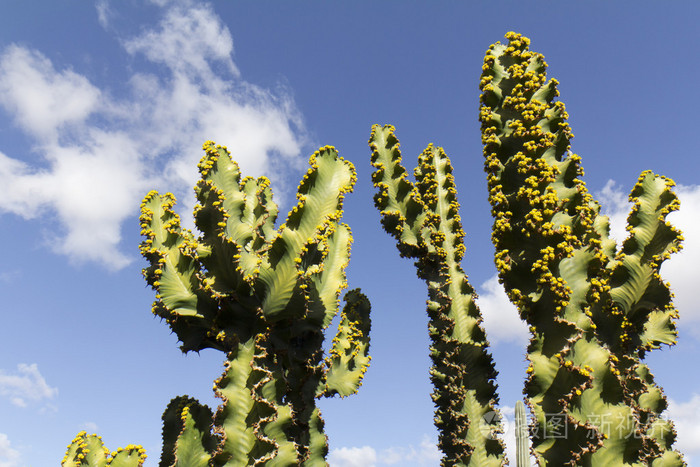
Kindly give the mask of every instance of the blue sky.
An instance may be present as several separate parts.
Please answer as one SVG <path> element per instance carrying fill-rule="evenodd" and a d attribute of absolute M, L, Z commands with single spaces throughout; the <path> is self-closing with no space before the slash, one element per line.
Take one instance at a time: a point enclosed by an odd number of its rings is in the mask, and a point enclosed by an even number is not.
<path fill-rule="evenodd" d="M 144 444 L 152 467 L 160 457 L 160 416 L 170 398 L 186 393 L 216 407 L 210 383 L 220 374 L 223 356 L 213 350 L 182 356 L 174 335 L 149 312 L 153 294 L 140 276 L 138 205 L 150 188 L 176 193 L 183 218 L 191 218 L 196 167 L 205 139 L 227 145 L 247 175 L 269 175 L 278 200 L 286 212 L 311 152 L 329 143 L 356 165 L 359 179 L 354 194 L 347 197 L 345 219 L 355 236 L 348 276 L 349 287 L 361 287 L 373 303 L 372 363 L 358 396 L 320 401 L 330 441 L 332 466 L 438 466 L 428 375 L 426 292 L 410 261 L 400 259 L 392 239 L 382 231 L 373 204 L 367 141 L 372 123 L 395 124 L 408 165 L 430 141 L 445 148 L 455 167 L 467 246 L 464 268 L 478 292 L 498 370 L 501 406 L 508 416 L 522 391 L 526 331 L 494 279 L 491 227 L 478 122 L 478 83 L 484 50 L 511 29 L 532 38 L 532 49 L 544 54 L 569 112 L 574 135 L 573 150 L 582 156 L 588 187 L 602 200 L 620 239 L 627 210 L 626 195 L 642 170 L 651 169 L 676 180 L 683 208 L 670 219 L 685 232 L 685 250 L 667 263 L 661 273 L 671 282 L 681 314 L 679 345 L 652 353 L 647 361 L 670 400 L 669 414 L 679 430 L 678 447 L 692 464 L 700 465 L 700 382 L 696 356 L 700 348 L 700 299 L 696 272 L 700 257 L 700 164 L 695 147 L 700 105 L 696 27 L 700 4 L 678 1 L 670 8 L 663 2 L 458 2 L 454 1 L 314 2 L 63 1 L 6 1 L 0 18 L 0 240 L 4 246 L 0 273 L 0 467 L 57 465 L 74 434 L 83 429 L 101 434 L 110 449 L 132 443 Z"/>

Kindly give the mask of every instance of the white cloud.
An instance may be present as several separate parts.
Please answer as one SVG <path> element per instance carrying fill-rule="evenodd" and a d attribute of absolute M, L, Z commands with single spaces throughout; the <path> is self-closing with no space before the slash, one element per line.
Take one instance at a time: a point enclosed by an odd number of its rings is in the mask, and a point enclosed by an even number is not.
<path fill-rule="evenodd" d="M 511 303 L 502 286 L 498 281 L 498 276 L 496 274 L 480 286 L 482 290 L 479 294 L 478 304 L 484 320 L 484 325 L 489 341 L 494 345 L 500 342 L 511 342 L 524 345 L 527 343 L 529 335 L 527 325 L 521 319 L 515 306 Z"/>
<path fill-rule="evenodd" d="M 39 372 L 37 364 L 18 364 L 16 372 L 12 373 L 0 369 L 0 395 L 8 398 L 12 404 L 21 407 L 26 407 L 29 401 L 36 402 L 53 399 L 58 393 L 58 389 L 49 386 L 44 378 Z"/>
<path fill-rule="evenodd" d="M 13 449 L 7 435 L 0 433 L 0 467 L 19 467 L 20 457 L 20 452 L 15 449 Z"/>
<path fill-rule="evenodd" d="M 696 334 L 700 334 L 700 307 L 696 304 L 700 303 L 700 289 L 698 289 L 696 276 L 697 266 L 700 262 L 700 186 L 687 186 L 679 185 L 675 190 L 681 205 L 679 210 L 668 215 L 667 220 L 673 225 L 682 231 L 684 238 L 683 249 L 664 262 L 661 269 L 661 276 L 669 282 L 675 295 L 674 302 L 680 313 L 680 330 L 686 326 L 682 323 L 692 324 L 690 329 Z M 600 196 L 606 212 L 610 217 L 611 223 L 611 235 L 620 243 L 626 236 L 625 228 L 627 216 L 631 207 L 627 200 L 627 195 L 618 188 L 613 181 L 609 181 Z"/>
<path fill-rule="evenodd" d="M 84 422 L 81 426 L 81 430 L 84 430 L 88 432 L 94 433 L 98 431 L 98 426 L 96 423 L 87 421 L 89 422 Z"/>
<path fill-rule="evenodd" d="M 81 123 L 94 112 L 101 99 L 100 91 L 84 77 L 71 70 L 56 71 L 49 60 L 38 52 L 15 45 L 9 45 L 0 56 L 0 103 L 10 112 L 14 114 L 15 119 L 22 129 L 40 140 L 55 139 L 60 131 L 65 131 L 68 125 Z"/>
<path fill-rule="evenodd" d="M 344 447 L 332 449 L 328 458 L 329 466 L 334 467 L 371 467 L 391 465 L 428 467 L 439 465 L 441 454 L 435 441 L 425 434 L 419 445 L 395 446 L 378 451 L 370 446 L 354 447 Z"/>
<path fill-rule="evenodd" d="M 417 466 L 430 466 L 439 465 L 442 455 L 437 446 L 437 440 L 432 440 L 428 435 L 424 435 L 418 447 L 411 445 L 404 447 L 393 447 L 380 451 L 378 459 L 380 465 L 393 465 L 397 464 L 402 466 L 410 464 Z"/>
<path fill-rule="evenodd" d="M 7 283 L 9 284 L 19 277 L 21 276 L 21 272 L 18 270 L 14 270 L 10 271 L 4 271 L 0 272 L 0 282 Z"/>
<path fill-rule="evenodd" d="M 629 212 L 632 206 L 628 200 L 628 193 L 626 193 L 618 186 L 614 180 L 609 180 L 601 191 L 596 194 L 602 208 L 602 212 L 610 218 L 610 235 L 619 245 L 626 239 L 628 234 L 625 228 Z"/>
<path fill-rule="evenodd" d="M 236 77 L 239 73 L 231 57 L 233 50 L 233 42 L 229 29 L 218 20 L 210 5 L 190 5 L 185 8 L 176 5 L 166 13 L 160 24 L 159 30 L 152 30 L 138 37 L 125 41 L 125 48 L 130 54 L 143 53 L 151 62 L 163 64 L 179 73 L 195 76 L 204 76 L 212 71 L 210 65 L 211 61 L 225 65 Z"/>
<path fill-rule="evenodd" d="M 304 141 L 302 120 L 288 92 L 263 89 L 243 80 L 233 61 L 233 41 L 229 30 L 208 4 L 176 3 L 165 4 L 161 22 L 140 35 L 124 40 L 122 44 L 129 55 L 145 57 L 159 71 L 132 73 L 124 97 L 116 98 L 112 90 L 100 88 L 74 70 L 57 68 L 40 52 L 15 45 L 9 46 L 0 53 L 0 104 L 31 139 L 32 147 L 14 155 L 0 154 L 0 186 L 7 187 L 0 194 L 0 212 L 10 212 L 28 219 L 44 216 L 61 224 L 47 240 L 54 251 L 67 255 L 74 261 L 96 261 L 111 269 L 121 269 L 133 259 L 119 250 L 123 222 L 136 215 L 141 197 L 151 188 L 184 193 L 183 212 L 195 204 L 190 190 L 198 175 L 196 167 L 204 140 L 213 140 L 228 147 L 245 175 L 279 177 L 278 168 L 283 164 L 301 167 L 305 160 L 299 156 Z M 98 20 L 106 28 L 113 12 L 106 0 L 97 3 Z M 277 194 L 283 194 L 286 188 L 276 186 Z"/>
<path fill-rule="evenodd" d="M 700 454 L 700 425 L 697 423 L 700 418 L 700 394 L 694 394 L 690 400 L 683 403 L 679 403 L 669 398 L 669 406 L 667 412 L 668 417 L 673 421 L 677 432 L 677 439 L 674 448 L 684 454 L 689 466 L 691 466 L 691 457 L 694 458 Z"/>
<path fill-rule="evenodd" d="M 98 0 L 95 5 L 98 17 L 98 20 L 101 26 L 106 29 L 109 24 L 109 20 L 112 14 L 111 9 L 107 0 Z"/>
<path fill-rule="evenodd" d="M 674 255 L 664 263 L 661 269 L 662 276 L 669 281 L 676 296 L 674 302 L 679 310 L 682 324 L 685 320 L 700 323 L 700 290 L 697 286 L 697 266 L 700 262 L 700 186 L 679 186 L 677 191 L 681 204 L 679 211 L 668 215 L 668 221 L 679 228 L 684 236 L 683 249 L 680 253 Z"/>
<path fill-rule="evenodd" d="M 377 457 L 376 451 L 367 445 L 362 447 L 342 447 L 331 450 L 328 458 L 329 466 L 332 467 L 373 467 L 376 465 Z"/>
<path fill-rule="evenodd" d="M 516 443 L 515 434 L 514 411 L 514 406 L 504 406 L 499 408 L 502 417 L 503 435 L 503 440 L 506 446 L 506 454 L 508 459 L 512 461 L 516 460 Z M 510 463 L 514 465 L 514 462 Z"/>

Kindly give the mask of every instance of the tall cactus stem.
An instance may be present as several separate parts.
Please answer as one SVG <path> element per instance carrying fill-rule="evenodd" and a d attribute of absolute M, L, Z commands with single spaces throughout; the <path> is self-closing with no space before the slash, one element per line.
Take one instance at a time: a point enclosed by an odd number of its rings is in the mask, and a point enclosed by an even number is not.
<path fill-rule="evenodd" d="M 397 246 L 402 256 L 414 258 L 418 275 L 428 286 L 427 312 L 429 317 L 430 353 L 433 364 L 430 373 L 434 389 L 432 398 L 436 408 L 435 421 L 439 434 L 439 447 L 443 453 L 442 466 L 500 466 L 506 463 L 501 433 L 501 416 L 497 409 L 496 372 L 481 323 L 482 319 L 475 301 L 475 294 L 461 266 L 465 250 L 456 189 L 450 161 L 442 149 L 431 145 L 420 155 L 415 173 L 416 182 L 412 183 L 407 178 L 394 128 L 389 125 L 382 127 L 374 125 L 369 142 L 372 151 L 373 179 L 377 192 L 374 197 L 385 230 L 397 239 Z"/>
<path fill-rule="evenodd" d="M 631 236 L 617 255 L 615 242 L 609 237 L 608 221 L 586 188 L 579 156 L 570 151 L 571 130 L 563 103 L 556 101 L 558 81 L 546 79 L 546 64 L 542 55 L 529 50 L 529 39 L 512 32 L 507 34 L 508 44 L 493 44 L 486 53 L 480 87 L 482 91 L 480 117 L 490 200 L 495 220 L 492 237 L 496 250 L 496 266 L 507 293 L 529 325 L 531 333 L 525 394 L 534 416 L 533 451 L 540 465 L 648 465 L 662 461 L 669 466 L 684 465 L 681 455 L 670 448 L 674 438 L 671 423 L 663 423 L 659 416 L 667 403 L 647 367 L 640 362 L 647 350 L 675 342 L 674 310 L 669 300 L 670 295 L 658 275 L 658 264 L 679 248 L 680 234 L 663 220 L 678 205 L 664 178 L 645 172 L 631 195 L 636 204 L 629 219 Z M 670 430 L 661 435 L 652 433 L 652 426 Z"/>
<path fill-rule="evenodd" d="M 515 425 L 516 447 L 516 463 L 517 467 L 529 467 L 530 463 L 529 442 L 528 433 L 529 435 L 528 425 L 525 407 L 522 401 L 518 400 L 515 406 Z"/>

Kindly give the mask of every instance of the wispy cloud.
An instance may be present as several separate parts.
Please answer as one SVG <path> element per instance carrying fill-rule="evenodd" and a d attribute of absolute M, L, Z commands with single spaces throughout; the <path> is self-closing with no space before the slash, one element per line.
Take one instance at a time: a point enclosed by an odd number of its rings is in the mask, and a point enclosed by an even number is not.
<path fill-rule="evenodd" d="M 500 342 L 508 342 L 525 345 L 528 339 L 528 328 L 524 321 L 522 321 L 516 308 L 510 301 L 505 292 L 502 285 L 498 281 L 498 276 L 494 275 L 489 280 L 482 284 L 477 302 L 484 320 L 484 325 L 489 341 L 493 344 L 497 344 Z"/>
<path fill-rule="evenodd" d="M 398 465 L 403 466 L 407 465 L 424 466 L 431 466 L 438 465 L 442 456 L 437 446 L 437 440 L 432 440 L 429 436 L 425 435 L 418 446 L 411 445 L 400 447 L 393 447 L 386 449 L 380 451 L 378 462 L 381 465 Z"/>
<path fill-rule="evenodd" d="M 332 449 L 328 458 L 329 466 L 334 467 L 370 467 L 392 465 L 426 467 L 438 465 L 441 457 L 435 441 L 430 439 L 426 434 L 419 445 L 396 446 L 378 451 L 374 448 L 369 446 L 355 447 L 344 447 Z"/>
<path fill-rule="evenodd" d="M 39 51 L 12 44 L 0 52 L 0 104 L 32 142 L 32 147 L 10 155 L 0 152 L 0 186 L 6 187 L 0 194 L 0 212 L 10 212 L 28 219 L 47 216 L 61 224 L 54 238 L 47 239 L 54 251 L 67 255 L 74 261 L 95 261 L 111 269 L 123 268 L 132 259 L 119 249 L 123 221 L 136 214 L 140 198 L 151 188 L 166 189 L 185 194 L 184 204 L 190 209 L 194 203 L 190 190 L 197 176 L 196 165 L 205 139 L 227 145 L 245 174 L 256 176 L 264 174 L 278 179 L 281 164 L 299 167 L 305 162 L 300 153 L 305 140 L 302 120 L 289 92 L 264 89 L 244 80 L 233 60 L 233 40 L 230 32 L 208 3 L 172 2 L 163 5 L 161 21 L 140 35 L 122 40 L 121 44 L 130 56 L 144 58 L 156 72 L 135 71 L 123 90 L 101 88 L 74 69 L 59 69 Z M 104 0 L 97 3 L 98 19 L 110 31 L 111 6 Z"/>
<path fill-rule="evenodd" d="M 0 433 L 0 467 L 19 467 L 21 458 L 20 452 L 12 447 L 7 435 Z"/>
<path fill-rule="evenodd" d="M 88 421 L 89 422 L 84 422 L 81 426 L 81 430 L 85 430 L 85 431 L 93 433 L 98 431 L 98 426 L 96 423 Z"/>
<path fill-rule="evenodd" d="M 377 460 L 377 454 L 374 448 L 367 446 L 361 447 L 342 447 L 331 450 L 328 459 L 329 465 L 332 467 L 375 467 Z"/>
<path fill-rule="evenodd" d="M 667 411 L 668 416 L 674 423 L 678 435 L 674 448 L 683 453 L 689 466 L 691 466 L 691 458 L 697 459 L 700 455 L 700 425 L 697 423 L 700 418 L 700 394 L 694 394 L 690 400 L 686 402 L 677 402 L 673 399 L 669 399 L 669 407 Z"/>
<path fill-rule="evenodd" d="M 53 387 L 49 386 L 43 376 L 39 372 L 37 364 L 18 364 L 16 372 L 9 372 L 4 370 L 0 370 L 0 395 L 8 398 L 12 404 L 21 407 L 27 407 L 29 401 L 35 403 L 52 399 L 58 394 L 58 389 Z"/>
<path fill-rule="evenodd" d="M 21 276 L 21 272 L 18 270 L 13 270 L 11 271 L 4 271 L 0 272 L 0 282 L 5 283 L 10 283 L 14 281 L 16 279 Z"/>

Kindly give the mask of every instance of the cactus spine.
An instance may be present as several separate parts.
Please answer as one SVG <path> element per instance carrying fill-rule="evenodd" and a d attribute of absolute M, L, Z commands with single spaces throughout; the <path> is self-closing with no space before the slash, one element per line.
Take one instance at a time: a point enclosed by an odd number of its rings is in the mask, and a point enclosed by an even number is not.
<path fill-rule="evenodd" d="M 480 116 L 490 200 L 495 221 L 492 238 L 496 248 L 496 264 L 506 291 L 530 326 L 529 365 L 525 393 L 534 416 L 533 451 L 541 465 L 684 465 L 681 456 L 670 448 L 675 436 L 672 426 L 658 417 L 667 404 L 647 367 L 641 361 L 645 352 L 662 344 L 674 344 L 676 333 L 673 319 L 677 316 L 668 287 L 657 275 L 662 261 L 680 248 L 681 234 L 665 221 L 665 216 L 679 206 L 668 179 L 644 171 L 630 197 L 636 203 L 629 218 L 630 235 L 619 253 L 608 235 L 608 222 L 581 179 L 580 157 L 570 152 L 571 133 L 563 103 L 555 101 L 557 80 L 546 81 L 546 65 L 542 55 L 529 51 L 529 40 L 515 33 L 507 33 L 508 45 L 498 43 L 490 47 L 484 59 Z"/>
<path fill-rule="evenodd" d="M 345 273 L 352 239 L 349 227 L 341 222 L 343 196 L 352 190 L 356 177 L 352 164 L 339 157 L 334 147 L 323 147 L 309 158 L 311 166 L 298 188 L 297 203 L 280 229 L 273 228 L 278 213 L 267 178 L 244 178 L 225 148 L 208 141 L 204 146 L 205 155 L 199 165 L 201 179 L 196 186 L 195 223 L 201 233 L 199 238 L 180 226 L 178 215 L 172 210 L 175 200 L 171 194 L 148 193 L 142 204 L 142 254 L 152 263 L 143 273 L 157 293 L 152 312 L 166 320 L 181 341 L 183 352 L 211 347 L 227 353 L 226 371 L 215 383 L 215 393 L 224 401 L 214 417 L 214 429 L 220 440 L 215 451 L 206 447 L 212 444 L 204 433 L 195 435 L 202 443 L 194 452 L 205 466 L 209 455 L 214 465 L 324 465 L 328 448 L 321 416 L 314 399 L 321 396 L 350 395 L 357 391 L 369 362 L 369 301 L 358 291 L 348 291 L 337 334 L 328 358 L 323 356 L 323 332 L 337 313 L 340 291 L 346 286 Z M 177 451 L 185 432 L 199 433 L 199 424 L 189 418 L 197 405 L 189 402 L 172 409 L 182 417 L 181 436 L 169 446 Z"/>
<path fill-rule="evenodd" d="M 415 258 L 418 276 L 426 281 L 429 295 L 427 309 L 430 320 L 431 356 L 433 363 L 430 373 L 435 388 L 432 397 L 436 407 L 435 423 L 439 431 L 439 446 L 443 453 L 442 466 L 482 466 L 505 465 L 504 448 L 500 436 L 500 415 L 495 407 L 497 401 L 494 365 L 481 324 L 481 315 L 474 301 L 475 295 L 460 265 L 465 250 L 451 163 L 442 149 L 431 145 L 420 155 L 415 173 L 416 183 L 411 183 L 406 176 L 406 170 L 401 164 L 401 155 L 393 127 L 374 125 L 369 143 L 372 150 L 373 180 L 378 191 L 374 198 L 385 230 L 396 238 L 401 256 Z"/>

